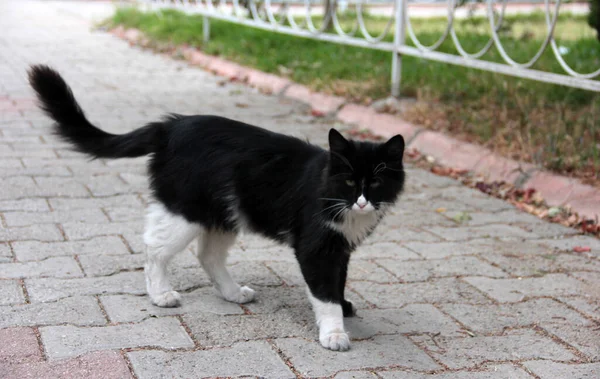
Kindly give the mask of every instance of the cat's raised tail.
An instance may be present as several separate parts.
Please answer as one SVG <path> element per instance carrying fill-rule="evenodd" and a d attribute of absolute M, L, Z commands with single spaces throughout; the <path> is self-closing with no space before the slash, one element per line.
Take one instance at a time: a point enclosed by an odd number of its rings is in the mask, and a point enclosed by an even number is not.
<path fill-rule="evenodd" d="M 54 132 L 64 140 L 74 145 L 77 150 L 96 158 L 114 158 L 137 157 L 147 155 L 155 151 L 157 144 L 161 142 L 164 131 L 164 124 L 159 122 L 151 124 L 122 135 L 111 134 L 101 130 L 89 122 L 75 98 L 71 89 L 58 72 L 45 65 L 33 65 L 28 72 L 30 84 L 37 94 L 41 109 L 56 122 Z"/>

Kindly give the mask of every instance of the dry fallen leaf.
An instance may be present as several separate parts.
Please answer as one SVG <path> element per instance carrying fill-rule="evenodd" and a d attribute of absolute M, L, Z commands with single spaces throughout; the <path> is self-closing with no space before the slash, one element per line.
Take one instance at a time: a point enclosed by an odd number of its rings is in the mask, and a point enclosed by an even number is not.
<path fill-rule="evenodd" d="M 588 246 L 575 246 L 573 249 L 574 252 L 578 253 L 591 252 L 591 248 Z"/>

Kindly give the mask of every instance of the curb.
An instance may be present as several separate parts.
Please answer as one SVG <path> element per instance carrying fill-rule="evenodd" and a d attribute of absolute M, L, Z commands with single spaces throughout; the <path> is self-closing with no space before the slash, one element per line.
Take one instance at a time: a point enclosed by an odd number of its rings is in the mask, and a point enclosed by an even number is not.
<path fill-rule="evenodd" d="M 264 93 L 286 97 L 309 104 L 314 116 L 330 115 L 347 124 L 355 125 L 387 138 L 397 134 L 402 134 L 407 142 L 407 147 L 416 149 L 446 166 L 462 170 L 467 170 L 486 177 L 493 181 L 505 181 L 521 188 L 528 187 L 535 188 L 551 206 L 568 206 L 580 215 L 589 219 L 600 217 L 600 190 L 573 179 L 545 171 L 532 164 L 520 162 L 497 155 L 490 150 L 475 144 L 457 140 L 442 133 L 424 129 L 409 123 L 396 116 L 377 112 L 370 107 L 350 103 L 344 98 L 311 91 L 308 87 L 293 82 L 287 79 L 250 68 L 213 56 L 205 54 L 194 48 L 186 47 L 182 49 L 183 57 L 191 64 L 199 66 L 218 75 L 223 76 L 231 80 L 244 82 Z M 142 32 L 136 29 L 126 29 L 120 26 L 109 32 L 131 44 L 136 44 L 144 37 Z"/>

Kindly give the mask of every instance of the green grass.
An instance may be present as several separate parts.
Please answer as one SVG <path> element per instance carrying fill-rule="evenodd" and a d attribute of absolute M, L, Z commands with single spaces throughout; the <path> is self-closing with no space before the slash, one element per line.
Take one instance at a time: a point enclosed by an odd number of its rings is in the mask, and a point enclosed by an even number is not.
<path fill-rule="evenodd" d="M 410 57 L 403 57 L 402 95 L 418 98 L 419 105 L 404 117 L 433 129 L 444 130 L 461 138 L 482 143 L 512 157 L 540 163 L 551 169 L 564 172 L 576 171 L 579 176 L 593 175 L 600 166 L 600 119 L 600 96 L 592 92 L 516 78 Z M 367 101 L 389 96 L 391 53 L 304 39 L 215 20 L 211 20 L 211 41 L 202 43 L 202 17 L 168 10 L 157 13 L 144 13 L 131 7 L 117 10 L 109 24 L 138 28 L 153 40 L 166 43 L 193 45 L 207 52 L 268 72 L 286 76 L 313 89 L 350 98 L 356 101 Z M 559 17 L 555 35 L 559 44 L 570 49 L 565 59 L 576 70 L 588 72 L 600 67 L 600 44 L 583 16 L 563 15 Z M 545 21 L 541 13 L 525 16 L 507 16 L 507 27 L 501 32 L 501 38 L 508 53 L 519 63 L 529 60 L 539 48 L 545 35 Z M 487 19 L 456 20 L 456 32 L 464 48 L 471 53 L 479 50 L 489 38 Z M 411 19 L 414 29 L 422 43 L 431 44 L 442 34 L 446 24 L 446 19 Z M 533 68 L 545 71 L 563 73 L 551 52 L 547 50 Z M 386 20 L 369 16 L 366 21 L 371 34 L 378 34 L 385 26 Z M 483 59 L 498 62 L 503 61 L 493 46 Z M 350 29 L 354 18 L 350 12 L 340 19 L 346 30 Z M 443 52 L 457 53 L 449 38 L 438 50 Z"/>

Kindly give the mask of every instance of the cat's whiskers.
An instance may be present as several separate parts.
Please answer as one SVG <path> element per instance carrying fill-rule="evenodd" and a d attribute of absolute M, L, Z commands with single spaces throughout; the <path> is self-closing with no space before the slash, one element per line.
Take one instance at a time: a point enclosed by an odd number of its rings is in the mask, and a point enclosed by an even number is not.
<path fill-rule="evenodd" d="M 337 201 L 344 202 L 347 201 L 343 199 L 331 198 L 318 198 L 318 200 L 324 200 Z"/>
<path fill-rule="evenodd" d="M 385 163 L 386 162 L 380 162 L 375 168 L 373 174 L 375 176 L 380 172 L 386 169 L 387 167 Z M 381 166 L 383 167 L 380 167 Z"/>
<path fill-rule="evenodd" d="M 325 208 L 313 216 L 315 217 L 321 214 L 326 211 L 331 209 L 331 213 L 332 212 L 338 208 L 341 207 L 345 207 L 347 206 L 346 203 L 337 203 L 333 205 L 326 208 Z"/>
<path fill-rule="evenodd" d="M 349 208 L 346 207 L 344 207 L 338 211 L 333 217 L 332 220 L 335 222 L 338 215 L 339 215 L 343 212 Z"/>

